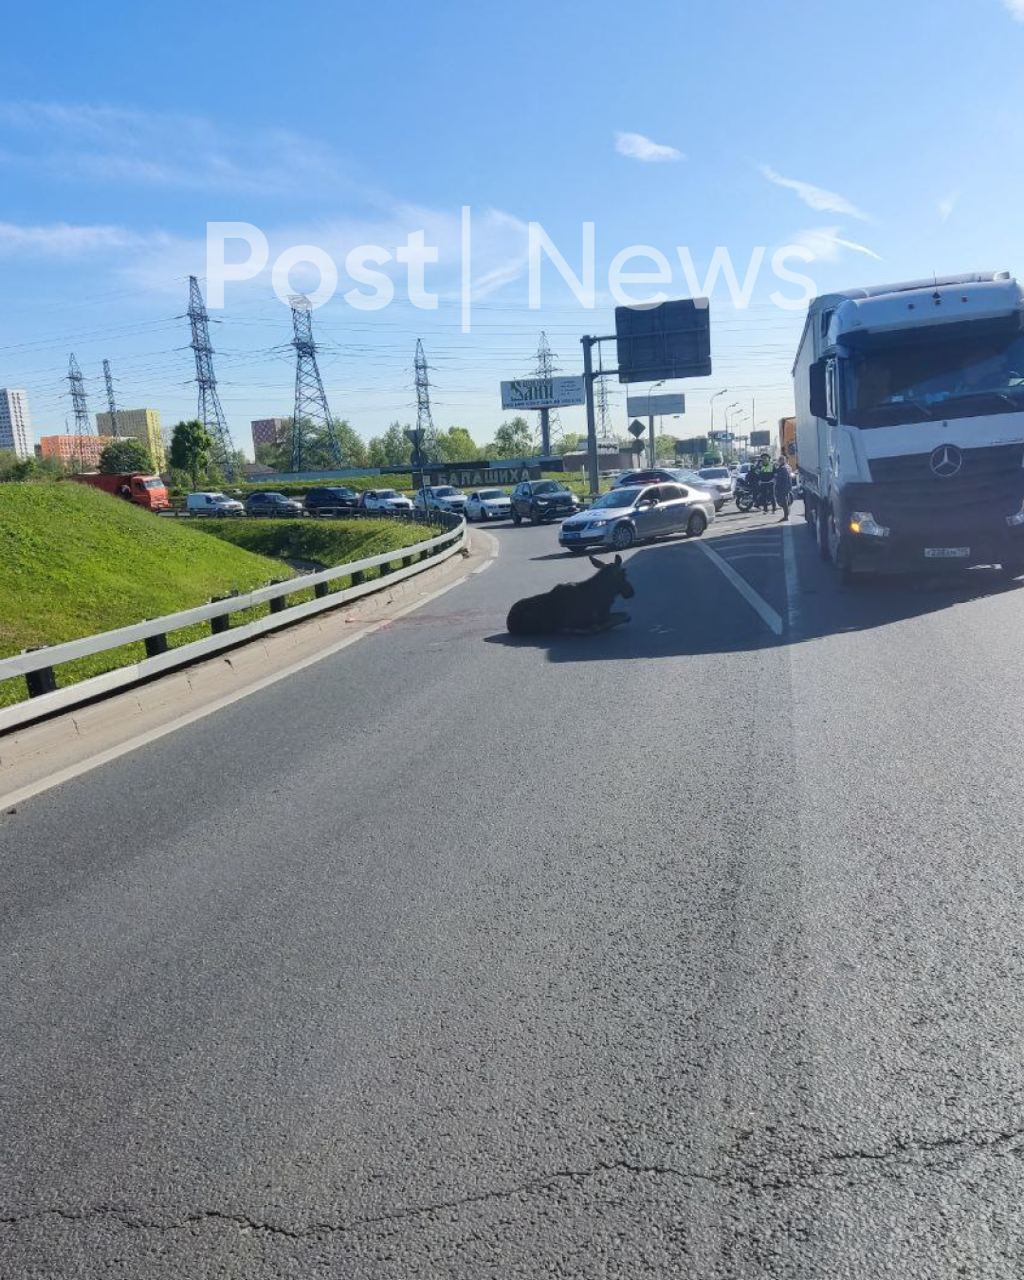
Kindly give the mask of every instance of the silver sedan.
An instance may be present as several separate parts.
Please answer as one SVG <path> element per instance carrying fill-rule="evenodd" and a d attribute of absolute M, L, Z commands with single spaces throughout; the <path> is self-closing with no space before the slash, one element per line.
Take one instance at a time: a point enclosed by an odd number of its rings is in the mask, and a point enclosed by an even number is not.
<path fill-rule="evenodd" d="M 700 537 L 715 517 L 715 501 L 707 491 L 678 484 L 662 484 L 617 488 L 599 498 L 591 507 L 565 521 L 559 529 L 559 543 L 569 551 L 580 552 L 600 546 L 623 550 L 637 542 L 678 534 Z"/>

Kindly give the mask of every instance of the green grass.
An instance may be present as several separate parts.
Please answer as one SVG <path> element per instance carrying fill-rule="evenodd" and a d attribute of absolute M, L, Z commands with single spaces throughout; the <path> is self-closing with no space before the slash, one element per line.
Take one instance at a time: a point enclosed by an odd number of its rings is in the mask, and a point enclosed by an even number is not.
<path fill-rule="evenodd" d="M 212 598 L 238 593 L 294 576 L 288 566 L 205 535 L 181 521 L 163 519 L 81 484 L 65 482 L 53 484 L 0 484 L 0 657 L 15 654 L 27 648 L 59 643 L 204 604 Z M 60 666 L 56 675 L 61 685 L 96 675 L 145 656 L 142 644 L 135 644 Z M 0 682 L 0 706 L 20 701 L 27 695 L 23 678 Z M 170 644 L 182 644 L 209 634 L 208 627 L 200 625 L 171 634 Z"/>
<path fill-rule="evenodd" d="M 405 548 L 438 535 L 442 529 L 385 519 L 248 519 L 203 519 L 197 525 L 203 532 L 260 555 L 316 563 L 325 567 L 331 567 Z M 349 585 L 348 577 L 332 583 L 332 589 L 337 590 Z M 367 579 L 377 576 L 378 570 L 367 570 Z M 399 555 L 391 564 L 398 566 L 401 559 Z"/>

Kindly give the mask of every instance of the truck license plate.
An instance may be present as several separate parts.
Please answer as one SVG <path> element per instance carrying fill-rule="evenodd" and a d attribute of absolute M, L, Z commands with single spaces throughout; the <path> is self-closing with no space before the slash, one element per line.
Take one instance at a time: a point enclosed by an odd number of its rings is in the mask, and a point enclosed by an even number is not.
<path fill-rule="evenodd" d="M 926 558 L 967 558 L 970 554 L 970 547 L 941 547 L 939 548 L 926 548 L 924 554 Z"/>

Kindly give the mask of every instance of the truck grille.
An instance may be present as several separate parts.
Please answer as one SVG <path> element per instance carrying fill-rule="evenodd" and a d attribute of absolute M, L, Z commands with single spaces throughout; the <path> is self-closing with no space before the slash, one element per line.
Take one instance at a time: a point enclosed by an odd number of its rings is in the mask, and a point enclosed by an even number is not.
<path fill-rule="evenodd" d="M 890 511 L 903 510 L 906 514 L 936 511 L 952 513 L 990 503 L 998 508 L 1019 503 L 1024 490 L 1024 444 L 962 450 L 964 464 L 955 476 L 939 477 L 931 469 L 931 453 L 875 459 L 869 463 L 873 481 L 882 488 L 878 493 L 879 505 Z"/>

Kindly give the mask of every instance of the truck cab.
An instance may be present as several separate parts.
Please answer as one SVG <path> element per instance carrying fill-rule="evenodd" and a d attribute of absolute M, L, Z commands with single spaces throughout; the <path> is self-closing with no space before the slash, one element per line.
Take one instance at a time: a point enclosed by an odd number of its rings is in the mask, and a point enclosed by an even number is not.
<path fill-rule="evenodd" d="M 98 472 L 82 472 L 71 478 L 77 482 L 86 484 L 150 510 L 159 511 L 168 510 L 170 506 L 169 497 L 165 483 L 160 476 L 139 473 L 123 474 L 109 474 Z"/>
<path fill-rule="evenodd" d="M 1012 577 L 1024 573 L 1024 302 L 1019 284 L 1006 273 L 987 273 L 854 290 L 817 299 L 811 305 L 794 368 L 797 450 L 805 494 L 805 511 L 823 554 L 847 576 L 859 571 L 897 571 L 995 563 Z"/>

